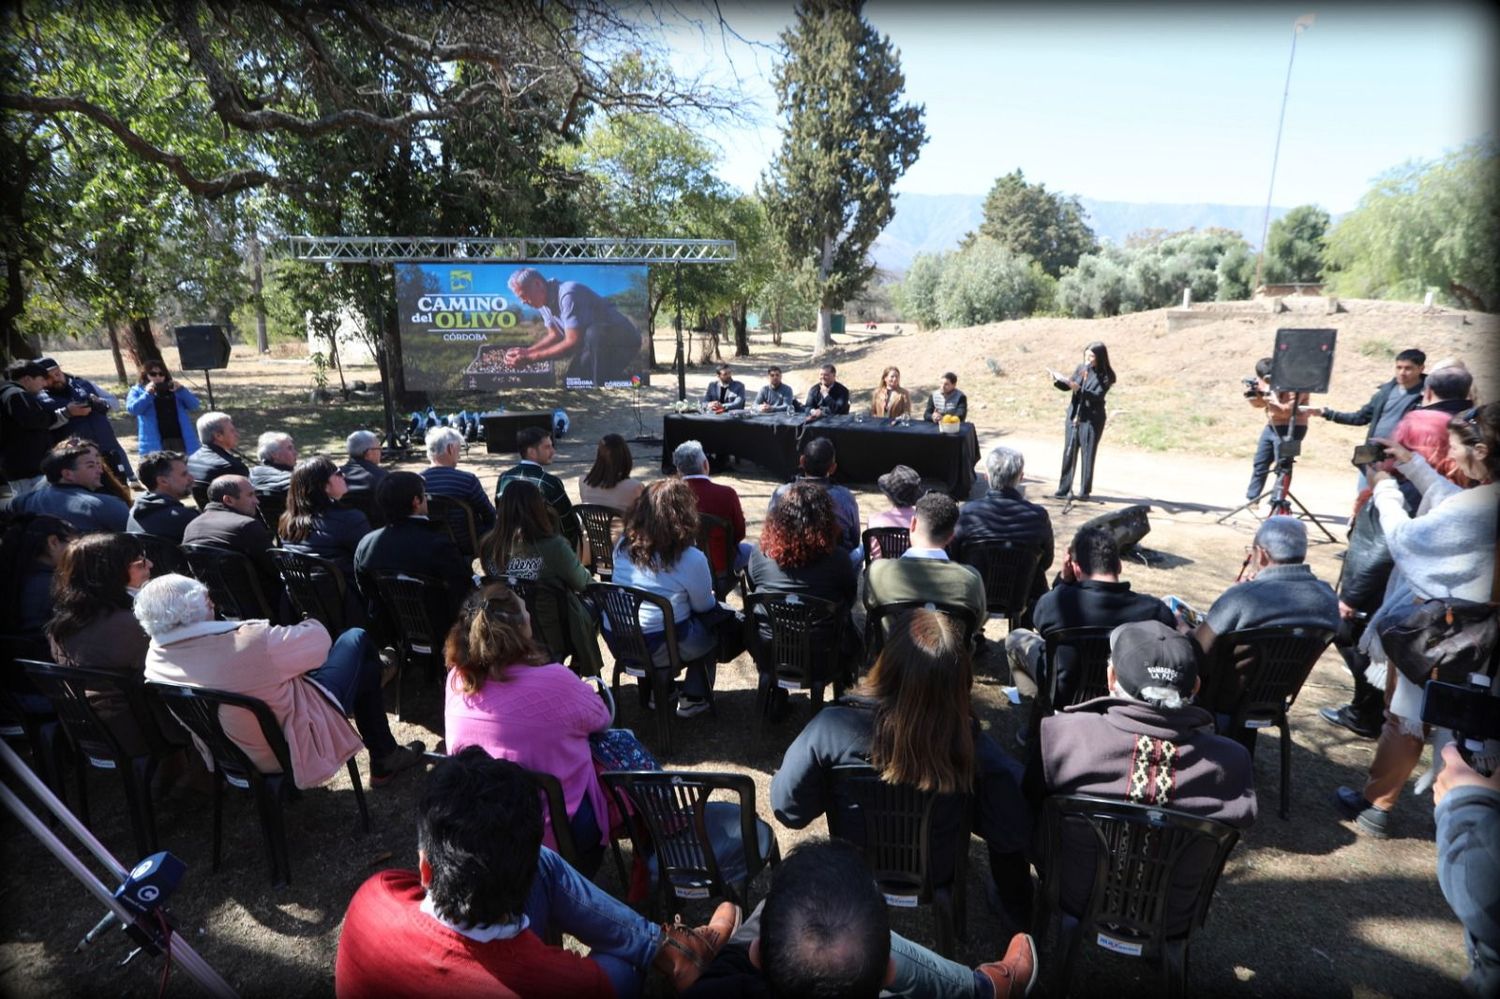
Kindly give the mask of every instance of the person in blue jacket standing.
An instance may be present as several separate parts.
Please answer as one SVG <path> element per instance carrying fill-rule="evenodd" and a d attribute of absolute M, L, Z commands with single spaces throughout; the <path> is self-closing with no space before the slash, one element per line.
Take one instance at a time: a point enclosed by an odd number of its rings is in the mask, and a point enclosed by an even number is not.
<path fill-rule="evenodd" d="M 36 362 L 47 369 L 47 385 L 45 396 L 55 408 L 62 408 L 71 403 L 90 407 L 86 415 L 69 417 L 69 434 L 95 442 L 104 460 L 117 475 L 138 491 L 143 489 L 117 438 L 108 414 L 119 406 L 119 401 L 113 394 L 80 376 L 66 374 L 52 357 L 42 357 Z"/>
<path fill-rule="evenodd" d="M 169 450 L 189 456 L 200 448 L 192 414 L 201 408 L 199 401 L 190 390 L 175 383 L 165 365 L 159 361 L 150 361 L 143 368 L 138 384 L 130 389 L 126 401 L 126 410 L 138 419 L 138 454 L 142 457 L 154 451 Z"/>

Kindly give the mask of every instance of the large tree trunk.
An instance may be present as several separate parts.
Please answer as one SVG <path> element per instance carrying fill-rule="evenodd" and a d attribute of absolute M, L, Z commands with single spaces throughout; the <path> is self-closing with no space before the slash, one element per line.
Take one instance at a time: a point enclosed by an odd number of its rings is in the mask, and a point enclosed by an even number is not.
<path fill-rule="evenodd" d="M 257 353 L 264 354 L 269 352 L 267 320 L 263 295 L 263 272 L 262 268 L 263 256 L 258 238 L 252 234 L 251 242 L 252 262 L 252 290 L 256 313 Z"/>
<path fill-rule="evenodd" d="M 653 296 L 653 289 L 656 284 L 653 274 L 648 269 L 647 300 L 648 307 L 647 326 L 642 332 L 646 341 L 648 369 L 655 370 L 657 365 L 654 338 L 656 318 L 662 299 L 660 295 Z"/>
<path fill-rule="evenodd" d="M 750 353 L 748 340 L 747 321 L 748 303 L 740 302 L 732 306 L 731 312 L 735 333 L 735 357 L 747 357 Z"/>
<path fill-rule="evenodd" d="M 819 281 L 820 303 L 818 321 L 813 348 L 812 358 L 816 359 L 820 357 L 832 346 L 831 335 L 831 307 L 824 296 L 828 277 L 832 270 L 834 247 L 834 239 L 831 233 L 824 236 L 819 271 Z"/>
<path fill-rule="evenodd" d="M 145 316 L 134 316 L 129 321 L 128 329 L 129 341 L 129 351 L 137 368 L 142 368 L 148 363 L 166 363 L 152 331 L 150 318 Z"/>
<path fill-rule="evenodd" d="M 773 344 L 778 347 L 782 344 L 783 321 L 783 304 L 778 300 L 774 306 L 773 331 Z"/>
<path fill-rule="evenodd" d="M 105 324 L 110 343 L 112 356 L 119 382 L 126 385 L 130 385 L 130 378 L 126 371 L 120 345 L 117 327 L 113 322 Z"/>

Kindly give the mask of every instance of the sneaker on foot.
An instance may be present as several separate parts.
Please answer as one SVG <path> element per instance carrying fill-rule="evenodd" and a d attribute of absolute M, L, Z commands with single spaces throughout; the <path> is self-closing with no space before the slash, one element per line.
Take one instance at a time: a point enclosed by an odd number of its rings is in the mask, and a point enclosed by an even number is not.
<path fill-rule="evenodd" d="M 719 905 L 707 925 L 694 928 L 683 925 L 679 915 L 673 924 L 663 926 L 661 943 L 653 962 L 671 981 L 676 992 L 684 991 L 697 981 L 703 971 L 713 960 L 740 925 L 742 912 L 739 906 L 729 901 Z"/>
<path fill-rule="evenodd" d="M 981 965 L 975 970 L 991 982 L 996 999 L 1018 999 L 1029 994 L 1037 979 L 1037 955 L 1033 938 L 1029 934 L 1021 933 L 1014 936 L 1001 960 Z"/>
<path fill-rule="evenodd" d="M 1373 805 L 1359 791 L 1341 786 L 1336 790 L 1335 805 L 1345 819 L 1353 821 L 1359 829 L 1375 838 L 1388 838 L 1389 811 Z"/>
<path fill-rule="evenodd" d="M 680 698 L 675 712 L 679 718 L 693 718 L 706 712 L 710 709 L 707 700 L 703 698 L 693 698 L 685 695 Z"/>
<path fill-rule="evenodd" d="M 398 746 L 380 758 L 371 760 L 370 787 L 379 787 L 390 781 L 400 771 L 422 765 L 426 762 L 424 742 L 414 741 L 404 746 Z"/>

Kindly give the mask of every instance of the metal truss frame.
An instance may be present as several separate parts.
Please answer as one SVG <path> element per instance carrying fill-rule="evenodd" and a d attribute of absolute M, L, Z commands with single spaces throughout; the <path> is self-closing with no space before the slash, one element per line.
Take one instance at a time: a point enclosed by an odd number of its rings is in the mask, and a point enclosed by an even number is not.
<path fill-rule="evenodd" d="M 286 259 L 320 263 L 441 262 L 489 260 L 515 262 L 577 261 L 644 264 L 722 264 L 737 261 L 737 242 L 724 239 L 507 237 L 496 238 L 446 237 L 318 236 L 297 235 L 286 237 L 276 256 Z"/>

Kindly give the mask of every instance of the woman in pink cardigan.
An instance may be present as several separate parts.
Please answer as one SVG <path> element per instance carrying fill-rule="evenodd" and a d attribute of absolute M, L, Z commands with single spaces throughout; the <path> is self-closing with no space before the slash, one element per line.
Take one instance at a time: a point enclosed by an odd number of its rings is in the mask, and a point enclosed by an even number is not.
<path fill-rule="evenodd" d="M 574 841 L 585 854 L 601 857 L 609 823 L 606 794 L 598 779 L 588 739 L 590 733 L 608 728 L 611 712 L 594 689 L 561 664 L 549 661 L 546 655 L 532 640 L 530 620 L 523 602 L 503 584 L 493 584 L 471 594 L 446 638 L 445 659 L 450 672 L 446 686 L 445 735 L 449 755 L 473 744 L 495 757 L 511 760 L 528 769 L 550 773 L 561 783 Z M 544 814 L 544 843 L 556 848 L 549 816 Z"/>

